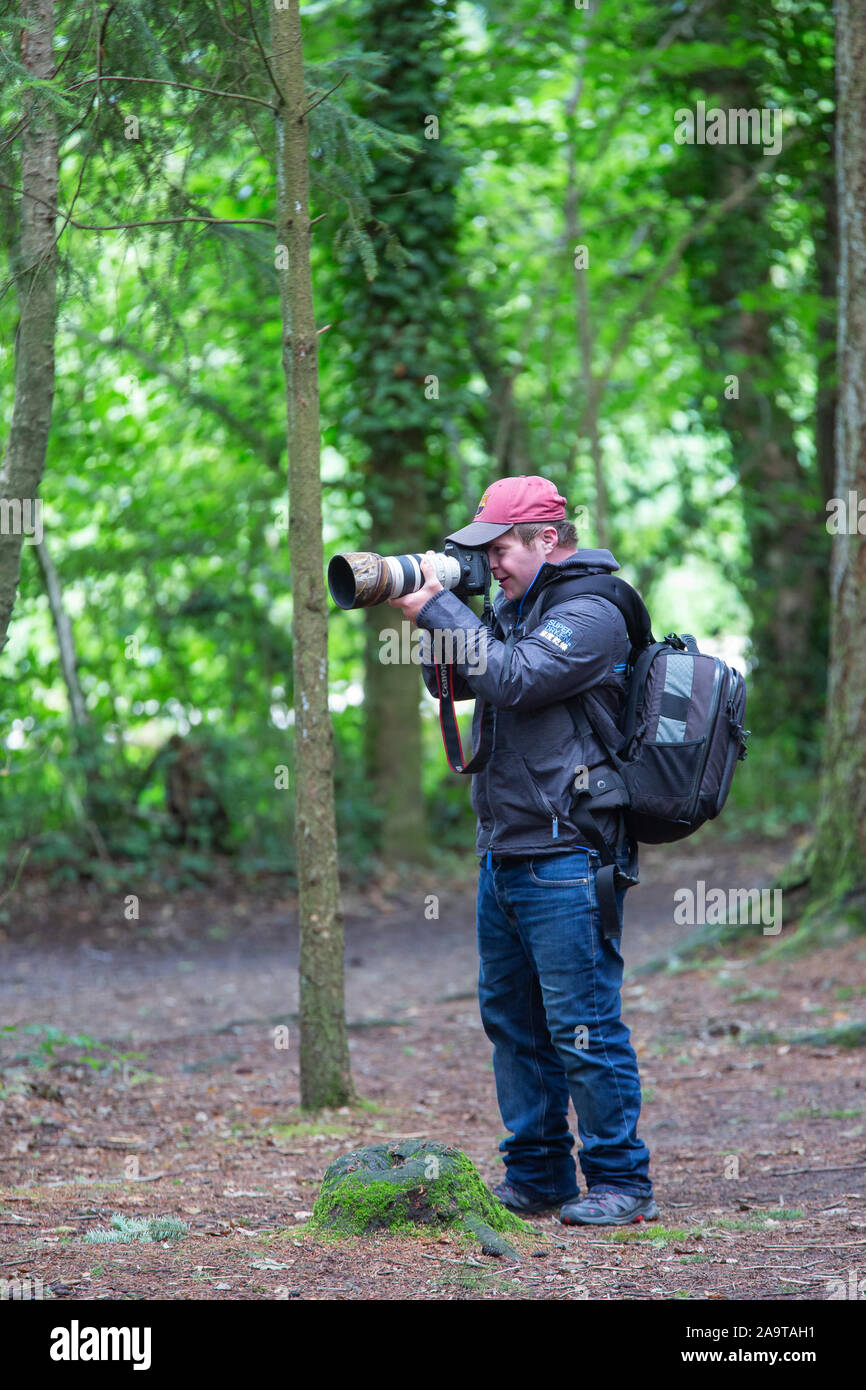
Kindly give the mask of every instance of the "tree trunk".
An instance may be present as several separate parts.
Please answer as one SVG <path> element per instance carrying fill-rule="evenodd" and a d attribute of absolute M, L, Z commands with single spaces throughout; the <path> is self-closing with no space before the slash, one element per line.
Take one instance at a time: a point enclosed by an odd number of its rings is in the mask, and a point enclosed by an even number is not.
<path fill-rule="evenodd" d="M 739 308 L 724 316 L 721 329 L 727 363 L 743 364 L 738 381 L 738 397 L 722 401 L 721 419 L 730 437 L 744 498 L 746 527 L 750 543 L 750 606 L 753 622 L 754 681 L 758 698 L 751 702 L 758 727 L 775 728 L 781 715 L 809 741 L 822 712 L 825 686 L 826 616 L 825 593 L 829 547 L 825 527 L 815 525 L 816 512 L 821 515 L 818 477 L 807 476 L 799 460 L 792 417 L 782 410 L 760 378 L 774 354 L 768 314 Z"/>
<path fill-rule="evenodd" d="M 797 441 L 798 420 L 779 404 L 775 362 L 784 325 L 784 310 L 743 306 L 748 295 L 766 299 L 772 263 L 769 253 L 776 235 L 758 187 L 727 218 L 696 238 L 685 255 L 692 299 L 699 309 L 711 305 L 716 312 L 711 327 L 699 336 L 699 351 L 719 397 L 719 419 L 729 438 L 733 465 L 739 478 L 749 550 L 745 595 L 750 609 L 753 672 L 749 719 L 757 735 L 784 726 L 798 736 L 807 757 L 814 746 L 814 728 L 824 711 L 829 537 L 814 518 L 823 511 L 820 468 L 826 465 L 826 445 L 818 434 L 833 404 L 826 393 L 819 401 L 824 413 L 816 421 L 820 461 L 815 469 L 803 465 Z M 682 197 L 700 193 L 707 200 L 736 193 L 751 181 L 756 155 L 743 146 L 727 145 L 708 152 L 697 146 L 681 153 L 671 181 Z M 761 64 L 743 70 L 713 69 L 689 74 L 724 109 L 749 109 L 763 72 Z M 703 25 L 702 38 L 725 43 L 732 4 L 724 5 L 727 15 L 711 8 Z M 825 259 L 833 254 L 832 226 L 828 217 Z"/>
<path fill-rule="evenodd" d="M 58 575 L 44 538 L 35 548 L 37 560 L 41 571 L 57 640 L 61 669 L 68 696 L 71 720 L 74 727 L 81 727 L 90 723 L 78 674 L 76 649 L 72 627 L 63 603 L 63 597 Z"/>
<path fill-rule="evenodd" d="M 407 5 L 401 0 L 366 0 L 357 37 L 364 50 L 385 55 L 366 114 L 385 129 L 418 139 L 421 147 L 404 160 L 389 152 L 375 155 L 375 215 L 364 228 L 378 257 L 378 273 L 372 283 L 359 255 L 348 261 L 341 328 L 354 368 L 355 400 L 346 425 L 361 446 L 364 504 L 371 518 L 367 546 L 380 554 L 424 551 L 429 539 L 439 548 L 442 523 L 443 416 L 453 407 L 458 384 L 449 304 L 456 295 L 457 184 L 460 163 L 449 141 L 450 122 L 441 85 L 444 49 L 454 45 L 453 16 L 440 6 Z M 418 665 L 381 665 L 379 635 L 382 626 L 401 632 L 402 614 L 386 605 L 365 617 L 365 763 L 371 802 L 380 816 L 379 841 L 383 854 L 395 859 L 424 860 L 429 854 L 430 838 L 422 782 L 421 684 Z M 403 257 L 388 257 L 389 237 L 403 247 Z"/>
<path fill-rule="evenodd" d="M 817 333 L 816 449 L 822 497 L 829 498 L 833 493 L 836 466 L 835 457 L 836 414 L 838 399 L 836 375 L 836 347 L 837 325 L 836 296 L 839 259 L 838 234 L 838 212 L 835 168 L 831 166 L 819 185 L 815 204 L 825 210 L 824 224 L 815 228 L 816 275 L 822 303 L 818 318 Z"/>
<path fill-rule="evenodd" d="M 607 491 L 599 427 L 600 390 L 594 374 L 595 332 L 591 311 L 588 279 L 591 263 L 585 266 L 578 265 L 577 247 L 585 245 L 581 211 L 581 195 L 575 150 L 579 147 L 579 135 L 575 115 L 579 104 L 583 83 L 581 58 L 581 71 L 565 110 L 566 126 L 570 138 L 567 143 L 567 184 L 565 206 L 566 249 L 573 263 L 574 312 L 579 366 L 579 394 L 582 400 L 581 433 L 587 440 L 592 461 L 595 505 L 594 525 L 596 544 L 602 548 L 609 548 L 611 543 Z"/>
<path fill-rule="evenodd" d="M 384 603 L 365 610 L 364 753 L 366 774 L 381 820 L 378 835 L 384 859 L 423 862 L 429 857 L 430 837 L 420 775 L 422 760 L 419 666 L 411 664 L 382 664 L 380 631 L 390 628 L 398 633 L 401 652 L 405 621 L 410 642 L 413 629 L 401 612 Z M 374 529 L 369 538 L 369 548 L 383 554 L 424 551 L 428 518 L 423 515 L 409 477 L 401 476 L 402 448 L 393 449 L 394 435 L 388 431 L 377 454 L 375 485 L 367 494 Z M 415 439 L 415 448 L 423 449 L 423 436 Z M 403 445 L 411 443 L 405 435 L 399 437 Z"/>
<path fill-rule="evenodd" d="M 57 255 L 55 242 L 58 175 L 58 149 L 54 111 L 38 88 L 29 88 L 23 96 L 22 111 L 25 121 L 21 137 L 20 247 L 15 273 L 20 315 L 16 340 L 14 405 L 6 453 L 0 471 L 0 501 L 4 513 L 0 520 L 0 654 L 5 647 L 20 574 L 22 531 L 16 516 L 21 508 L 32 516 L 45 463 L 54 394 Z M 46 82 L 54 76 L 54 0 L 21 0 L 21 17 L 28 27 L 22 32 L 22 64 L 33 78 Z"/>
<path fill-rule="evenodd" d="M 827 904 L 861 930 L 866 929 L 866 643 L 866 543 L 849 511 L 847 530 L 834 535 L 831 566 L 831 640 L 827 722 L 820 809 L 812 863 L 811 904 Z M 866 497 L 866 14 L 859 0 L 837 0 L 837 172 L 840 256 L 838 286 L 839 317 L 838 334 L 839 399 L 837 416 L 835 496 L 848 503 L 851 492 L 859 502 Z"/>
<path fill-rule="evenodd" d="M 317 344 L 310 259 L 311 233 L 308 186 L 308 137 L 299 0 L 289 0 L 288 8 L 271 7 L 271 33 L 275 79 L 282 95 L 277 114 L 277 242 L 288 250 L 288 268 L 279 270 L 287 399 L 290 513 L 289 535 L 293 600 L 293 629 L 295 818 L 300 930 L 300 1080 L 302 1105 L 310 1108 L 341 1105 L 353 1097 L 344 1004 L 343 924 L 340 905 L 333 784 L 333 734 L 328 705 L 327 614 L 323 567 Z"/>
<path fill-rule="evenodd" d="M 78 671 L 78 665 L 73 628 L 64 606 L 61 584 L 47 545 L 44 539 L 34 547 L 42 576 L 57 640 L 61 671 L 67 692 L 75 753 L 84 782 L 84 793 L 82 802 L 83 822 L 95 845 L 100 858 L 106 862 L 110 857 L 106 842 L 118 824 L 118 798 L 110 776 L 106 776 L 104 742 L 101 729 L 94 726 L 87 711 Z"/>

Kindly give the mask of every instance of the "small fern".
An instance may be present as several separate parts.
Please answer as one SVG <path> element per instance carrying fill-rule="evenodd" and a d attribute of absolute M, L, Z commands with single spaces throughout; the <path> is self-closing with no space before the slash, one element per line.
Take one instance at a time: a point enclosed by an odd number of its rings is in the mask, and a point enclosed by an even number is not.
<path fill-rule="evenodd" d="M 110 1229 L 96 1228 L 83 1235 L 86 1243 L 118 1243 L 138 1241 L 144 1243 L 165 1240 L 180 1240 L 190 1233 L 188 1225 L 180 1219 L 170 1216 L 150 1218 L 130 1218 L 115 1212 L 110 1219 Z"/>

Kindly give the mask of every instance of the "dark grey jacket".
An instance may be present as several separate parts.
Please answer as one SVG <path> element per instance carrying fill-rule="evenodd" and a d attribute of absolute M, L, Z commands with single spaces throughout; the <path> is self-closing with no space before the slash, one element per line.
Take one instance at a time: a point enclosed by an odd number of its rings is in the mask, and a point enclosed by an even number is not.
<path fill-rule="evenodd" d="M 484 769 L 472 776 L 471 804 L 478 818 L 476 852 L 515 855 L 555 853 L 588 843 L 570 819 L 573 780 L 578 767 L 590 768 L 605 761 L 605 753 L 592 734 L 579 737 L 563 699 L 582 692 L 588 713 L 615 748 L 620 738 L 614 722 L 622 702 L 625 669 L 630 647 L 625 621 L 617 608 L 607 600 L 590 594 L 559 603 L 551 599 L 540 623 L 539 600 L 548 580 L 559 573 L 570 577 L 610 573 L 620 567 L 607 549 L 581 549 L 555 566 L 545 561 L 521 600 L 506 600 L 501 590 L 495 596 L 496 636 L 486 638 L 486 672 L 464 662 L 454 665 L 454 699 L 477 699 L 473 728 L 473 748 L 478 742 L 482 700 L 496 707 L 494 751 Z M 429 630 L 458 631 L 484 627 L 480 619 L 449 590 L 430 598 L 417 615 L 418 626 Z M 594 813 L 605 840 L 614 840 L 618 821 L 611 811 Z M 438 695 L 434 667 L 422 664 L 422 675 L 430 694 Z M 510 669 L 506 669 L 504 639 L 518 624 Z"/>

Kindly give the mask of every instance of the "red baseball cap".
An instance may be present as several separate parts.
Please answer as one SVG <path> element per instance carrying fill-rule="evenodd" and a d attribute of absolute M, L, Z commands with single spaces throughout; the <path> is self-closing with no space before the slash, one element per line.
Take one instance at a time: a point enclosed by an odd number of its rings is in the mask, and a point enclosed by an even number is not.
<path fill-rule="evenodd" d="M 566 519 L 566 499 L 560 495 L 552 482 L 537 475 L 521 475 L 500 479 L 485 490 L 472 523 L 446 538 L 468 547 L 482 547 L 509 530 L 516 524 L 529 523 L 553 522 Z"/>

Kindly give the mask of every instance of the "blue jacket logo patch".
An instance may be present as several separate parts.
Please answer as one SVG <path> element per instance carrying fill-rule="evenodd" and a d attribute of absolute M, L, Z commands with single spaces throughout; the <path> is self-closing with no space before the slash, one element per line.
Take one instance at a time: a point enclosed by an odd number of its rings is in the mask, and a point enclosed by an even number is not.
<path fill-rule="evenodd" d="M 549 641 L 562 652 L 568 651 L 574 640 L 574 632 L 564 623 L 556 619 L 547 619 L 544 624 L 539 635 Z"/>

